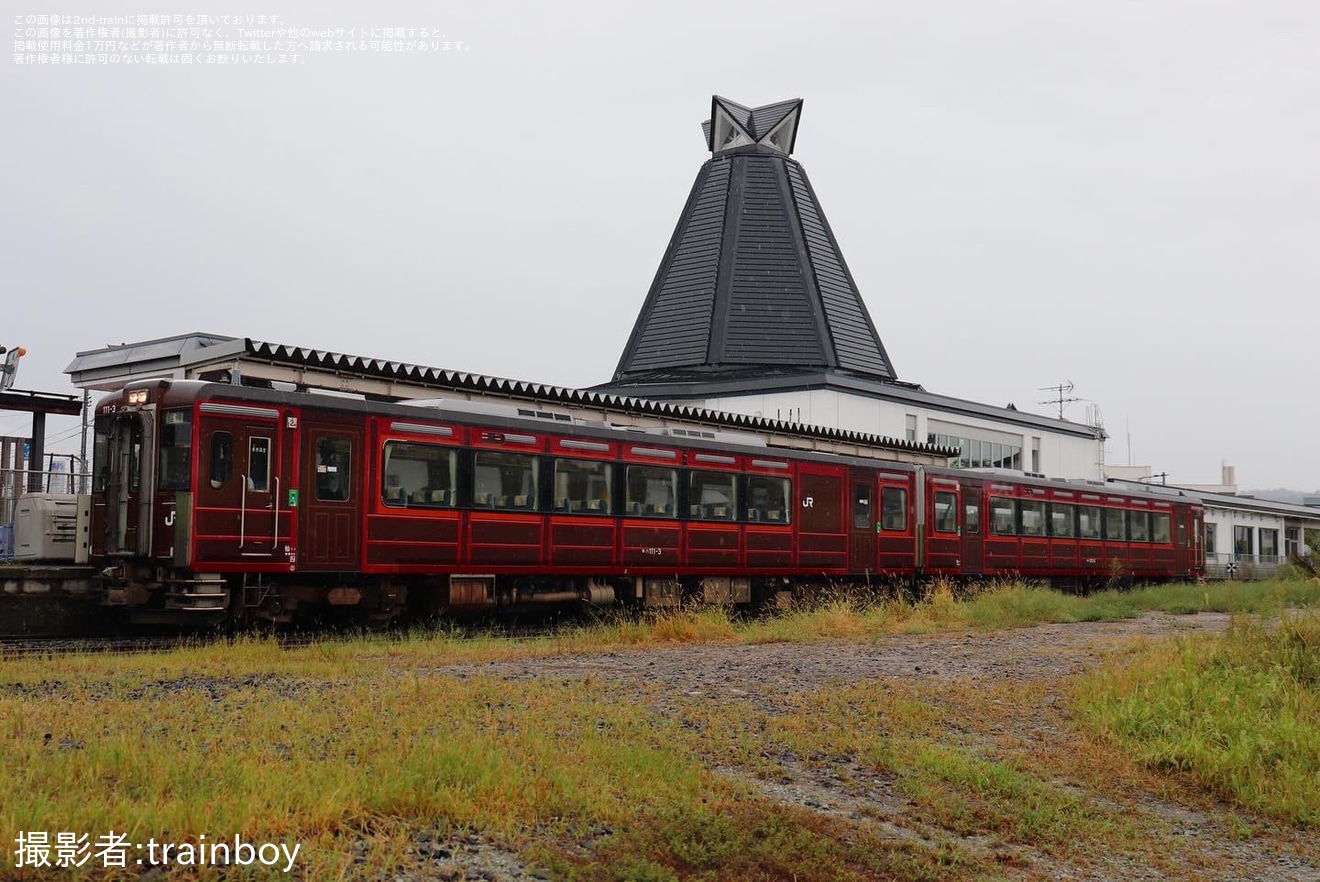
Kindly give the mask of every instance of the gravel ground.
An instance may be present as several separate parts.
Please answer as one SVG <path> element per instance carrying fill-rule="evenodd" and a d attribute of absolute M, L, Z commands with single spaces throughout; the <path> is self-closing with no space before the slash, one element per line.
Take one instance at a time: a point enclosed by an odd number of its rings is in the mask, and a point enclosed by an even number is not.
<path fill-rule="evenodd" d="M 782 711 L 785 695 L 829 685 L 876 678 L 1020 685 L 1042 689 L 1045 699 L 1031 710 L 967 736 L 971 746 L 993 756 L 1006 745 L 1060 745 L 1079 736 L 1069 726 L 1063 684 L 1069 677 L 1095 666 L 1108 653 L 1132 639 L 1224 631 L 1229 620 L 1226 615 L 1175 616 L 1154 614 L 1120 622 L 1049 625 L 985 633 L 955 633 L 891 637 L 865 643 L 829 641 L 803 645 L 693 646 L 435 668 L 432 673 L 463 677 L 481 674 L 517 680 L 541 677 L 606 679 L 623 695 L 631 690 L 659 714 L 679 713 L 684 702 L 707 699 L 747 700 L 770 714 Z M 1054 781 L 1096 804 L 1141 816 L 1168 841 L 1196 840 L 1190 859 L 1172 878 L 1203 879 L 1320 880 L 1320 846 L 1303 832 L 1251 818 L 1256 834 L 1246 839 L 1232 835 L 1236 816 L 1231 808 L 1191 795 L 1185 805 L 1146 792 L 1135 803 L 1119 804 L 1074 782 Z M 753 786 L 770 799 L 862 823 L 893 839 L 927 839 L 932 831 L 904 816 L 907 803 L 883 776 L 852 763 L 821 769 L 786 756 L 776 759 L 782 773 L 774 782 L 753 778 L 734 768 L 717 771 Z M 972 854 L 989 854 L 992 845 L 1003 872 L 1011 878 L 1117 880 L 1170 878 L 1168 867 L 1155 867 L 1138 855 L 1110 854 L 1076 860 L 939 831 Z M 512 854 L 475 839 L 441 843 L 421 834 L 418 865 L 397 880 L 479 879 L 515 882 L 538 879 Z"/>

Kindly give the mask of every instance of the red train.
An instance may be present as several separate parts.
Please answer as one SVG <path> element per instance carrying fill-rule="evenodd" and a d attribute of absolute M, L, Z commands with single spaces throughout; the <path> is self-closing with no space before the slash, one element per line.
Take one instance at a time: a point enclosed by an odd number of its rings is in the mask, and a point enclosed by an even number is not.
<path fill-rule="evenodd" d="M 1142 580 L 1189 579 L 1201 575 L 1202 510 L 1196 499 L 1027 477 L 790 450 L 759 438 L 680 429 L 640 431 L 586 423 L 557 411 L 459 402 L 389 403 L 215 383 L 152 381 L 133 384 L 97 405 L 90 557 L 102 568 L 108 602 L 130 608 L 136 621 L 223 618 L 288 621 L 305 612 L 345 611 L 382 621 L 404 612 L 536 602 L 674 604 L 689 595 L 716 602 L 755 603 L 813 584 L 945 576 L 1017 576 L 1088 583 L 1119 577 Z"/>

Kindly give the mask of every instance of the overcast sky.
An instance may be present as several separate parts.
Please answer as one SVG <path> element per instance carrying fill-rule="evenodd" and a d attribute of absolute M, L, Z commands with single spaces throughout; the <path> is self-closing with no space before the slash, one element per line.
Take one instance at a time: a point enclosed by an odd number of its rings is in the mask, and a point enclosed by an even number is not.
<path fill-rule="evenodd" d="M 809 174 L 899 376 L 935 392 L 1050 413 L 1038 388 L 1068 380 L 1104 413 L 1111 463 L 1135 460 L 1182 482 L 1217 482 L 1222 460 L 1235 466 L 1242 487 L 1320 488 L 1317 347 L 1320 273 L 1320 5 L 1313 2 L 1145 2 L 479 3 L 293 3 L 121 6 L 114 0 L 61 10 L 72 14 L 276 14 L 297 28 L 434 28 L 464 52 L 315 54 L 296 66 L 26 66 L 0 58 L 0 344 L 26 346 L 17 387 L 72 392 L 63 371 L 76 351 L 198 330 L 570 386 L 609 380 L 698 169 L 707 156 L 700 130 L 714 92 L 751 106 L 797 96 L 806 100 L 795 152 Z M 0 434 L 26 434 L 29 417 L 0 414 Z M 3 23 L 51 9 L 9 0 Z M 52 441 L 74 424 L 52 419 Z M 1084 420 L 1085 402 L 1066 413 Z"/>

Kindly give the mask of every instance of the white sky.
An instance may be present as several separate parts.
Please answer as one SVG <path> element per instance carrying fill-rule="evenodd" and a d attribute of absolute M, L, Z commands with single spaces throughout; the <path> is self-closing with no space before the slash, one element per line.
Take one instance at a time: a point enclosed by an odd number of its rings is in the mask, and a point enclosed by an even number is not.
<path fill-rule="evenodd" d="M 699 127 L 714 92 L 751 106 L 797 96 L 806 99 L 795 155 L 805 165 L 900 377 L 936 392 L 1049 413 L 1039 388 L 1068 379 L 1104 412 L 1113 463 L 1133 458 L 1184 482 L 1217 482 L 1221 460 L 1235 465 L 1240 486 L 1320 488 L 1315 330 L 1320 308 L 1320 6 L 1312 2 L 1034 2 L 373 4 L 286 2 L 128 6 L 116 0 L 60 9 L 68 14 L 277 14 L 298 28 L 429 27 L 468 44 L 465 53 L 312 55 L 301 66 L 16 66 L 9 36 L 0 79 L 0 344 L 27 346 L 16 386 L 71 393 L 62 370 L 78 350 L 199 330 L 571 386 L 609 380 L 705 152 Z M 14 16 L 52 12 L 50 5 L 6 0 L 3 23 L 12 35 Z M 29 416 L 0 414 L 0 434 L 27 434 Z M 51 440 L 74 423 L 51 420 Z"/>

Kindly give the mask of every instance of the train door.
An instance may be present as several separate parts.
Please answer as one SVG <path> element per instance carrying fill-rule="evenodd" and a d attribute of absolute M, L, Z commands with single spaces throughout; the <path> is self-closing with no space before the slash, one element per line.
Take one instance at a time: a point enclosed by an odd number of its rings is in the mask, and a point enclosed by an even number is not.
<path fill-rule="evenodd" d="M 879 472 L 879 503 L 877 541 L 877 568 L 882 575 L 907 575 L 912 573 L 916 566 L 916 523 L 913 487 L 913 473 Z"/>
<path fill-rule="evenodd" d="M 358 514 L 362 497 L 363 471 L 366 460 L 363 444 L 364 436 L 362 428 L 305 421 L 302 428 L 302 472 L 299 523 L 301 568 L 329 570 L 350 570 L 357 569 L 360 543 L 360 518 Z"/>
<path fill-rule="evenodd" d="M 1205 536 L 1205 528 L 1201 522 L 1201 512 L 1192 508 L 1187 513 L 1187 571 L 1188 576 L 1202 576 L 1205 572 L 1205 550 L 1202 544 Z"/>
<path fill-rule="evenodd" d="M 847 471 L 838 467 L 803 463 L 799 468 L 796 486 L 797 566 L 817 573 L 831 571 L 842 572 L 849 563 L 847 548 L 848 532 L 845 515 L 850 515 L 844 504 L 847 498 Z"/>
<path fill-rule="evenodd" d="M 1172 539 L 1174 546 L 1174 574 L 1180 576 L 1188 573 L 1188 544 L 1187 519 L 1181 517 L 1181 512 L 1174 507 L 1170 513 L 1170 519 L 1173 523 L 1173 532 Z"/>
<path fill-rule="evenodd" d="M 104 534 L 104 552 L 111 556 L 149 556 L 151 539 L 150 522 L 152 477 L 150 473 L 154 462 L 152 435 L 152 412 L 146 411 L 98 417 L 96 424 L 98 464 L 96 489 L 105 491 Z"/>
<path fill-rule="evenodd" d="M 960 485 L 958 481 L 942 477 L 928 477 L 926 484 L 926 539 L 925 572 L 931 574 L 957 574 L 961 565 L 962 539 L 960 535 L 961 504 L 960 499 Z"/>
<path fill-rule="evenodd" d="M 981 523 L 981 509 L 982 487 L 964 482 L 962 488 L 962 497 L 964 514 L 961 556 L 961 572 L 966 575 L 980 575 L 983 565 L 983 541 Z"/>
<path fill-rule="evenodd" d="M 294 558 L 289 507 L 286 494 L 292 483 L 293 451 L 277 408 L 242 406 L 219 402 L 203 402 L 199 407 L 203 418 L 199 437 L 202 460 L 199 466 L 196 511 L 193 532 L 196 550 L 195 563 L 241 560 L 246 564 L 264 570 L 263 564 L 279 564 L 281 569 Z"/>
<path fill-rule="evenodd" d="M 876 569 L 875 536 L 875 501 L 877 485 L 874 473 L 864 469 L 852 469 L 850 483 L 852 488 L 850 509 L 849 572 L 872 574 Z"/>

